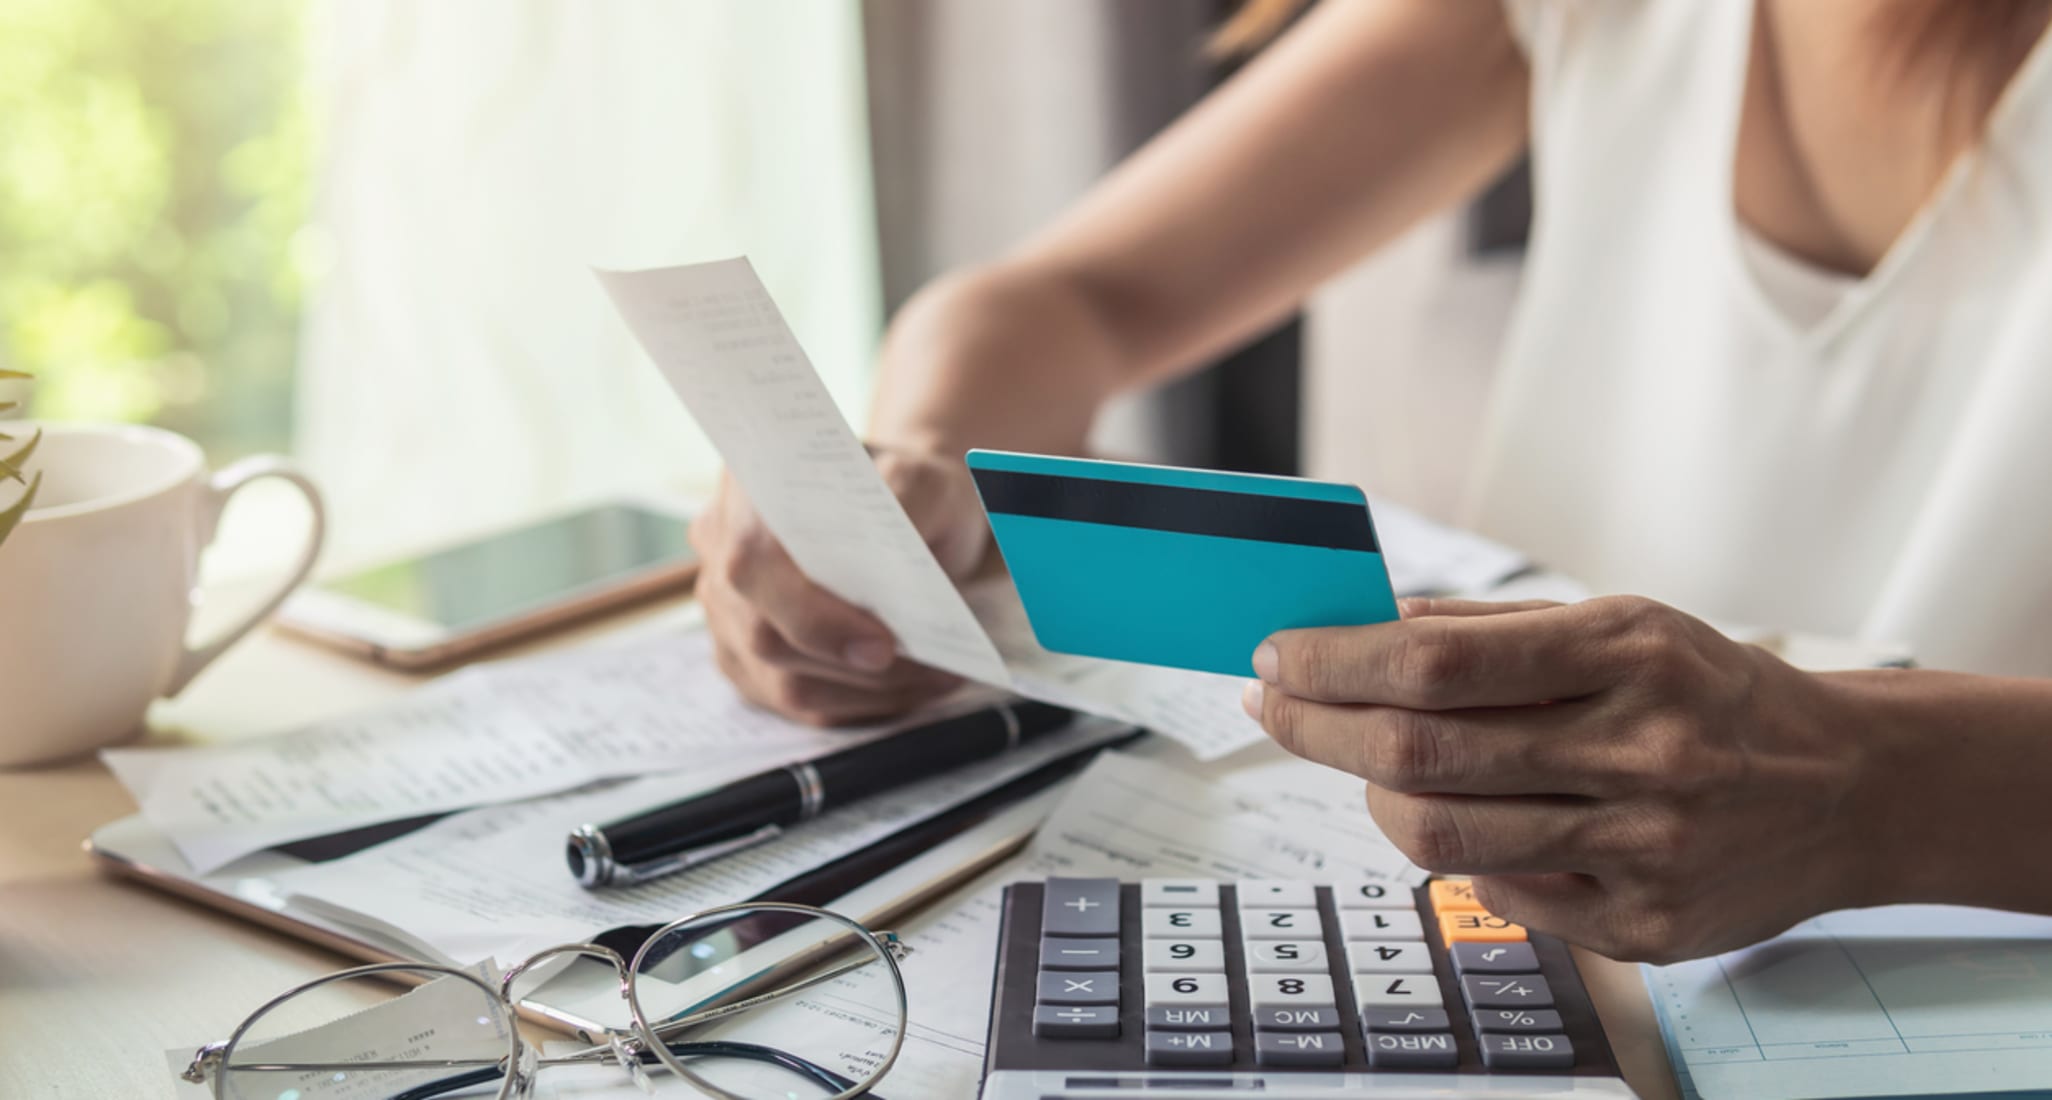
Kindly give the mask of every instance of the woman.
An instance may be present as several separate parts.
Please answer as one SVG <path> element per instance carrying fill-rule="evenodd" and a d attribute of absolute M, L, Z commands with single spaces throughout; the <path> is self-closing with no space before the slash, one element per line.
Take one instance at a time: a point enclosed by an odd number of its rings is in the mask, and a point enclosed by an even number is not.
<path fill-rule="evenodd" d="M 968 572 L 989 550 L 959 455 L 969 446 L 1076 452 L 1107 397 L 1190 369 L 1279 319 L 1319 282 L 1432 212 L 1467 199 L 1528 147 L 1536 168 L 1536 229 L 1470 501 L 1469 523 L 1607 591 L 1644 593 L 1568 606 L 1414 602 L 1397 625 L 1279 633 L 1254 653 L 1246 706 L 1285 748 L 1366 778 L 1369 809 L 1397 844 L 1427 869 L 1473 874 L 1490 910 L 1621 958 L 1672 959 L 1741 946 L 1826 909 L 1914 899 L 2052 911 L 2040 839 L 2052 829 L 2052 435 L 2052 0 L 1382 0 L 1318 5 L 1261 58 L 1012 256 L 931 285 L 892 324 L 871 437 L 908 510 L 953 571 Z M 752 699 L 816 722 L 844 721 L 910 706 L 947 686 L 944 677 L 896 658 L 883 625 L 799 576 L 730 485 L 698 531 L 704 601 L 728 673 Z M 1718 617 L 1906 641 L 1940 671 L 1809 674 L 1727 639 L 1671 605 Z M 1287 18 L 1292 4 L 1264 3 L 1254 17 Z"/>

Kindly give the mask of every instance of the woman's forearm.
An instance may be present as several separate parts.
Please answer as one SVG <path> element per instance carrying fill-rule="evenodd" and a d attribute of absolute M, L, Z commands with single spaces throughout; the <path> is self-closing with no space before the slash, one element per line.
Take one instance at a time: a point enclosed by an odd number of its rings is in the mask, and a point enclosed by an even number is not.
<path fill-rule="evenodd" d="M 1087 297 L 1058 277 L 1015 265 L 996 265 L 951 275 L 919 291 L 898 314 L 886 338 L 870 438 L 879 444 L 954 456 L 971 446 L 1080 454 L 1098 406 L 1126 382 L 1115 340 Z"/>
<path fill-rule="evenodd" d="M 1869 733 L 1873 752 L 1866 804 L 1853 810 L 1875 828 L 1873 887 L 1853 904 L 1930 901 L 2052 914 L 2052 681 L 1981 676 L 1929 670 L 1881 670 L 1825 674 L 1821 677 L 1847 702 L 1846 713 Z"/>
<path fill-rule="evenodd" d="M 955 453 L 968 444 L 1076 451 L 1106 397 L 1191 370 L 1286 316 L 1312 287 L 1417 221 L 1474 194 L 1506 166 L 1525 142 L 1528 73 L 1499 4 L 1434 0 L 1323 4 L 1266 54 L 1107 177 L 1060 219 L 1003 261 L 951 277 L 916 296 L 891 325 L 871 433 L 876 442 Z"/>

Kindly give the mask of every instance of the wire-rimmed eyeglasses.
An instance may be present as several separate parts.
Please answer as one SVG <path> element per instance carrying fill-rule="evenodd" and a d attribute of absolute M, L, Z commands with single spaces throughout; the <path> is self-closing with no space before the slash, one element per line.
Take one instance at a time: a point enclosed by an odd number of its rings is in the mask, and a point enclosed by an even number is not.
<path fill-rule="evenodd" d="M 448 1100 L 459 1097 L 522 1100 L 531 1095 L 538 1071 L 554 1066 L 615 1066 L 640 1080 L 647 1066 L 662 1066 L 719 1100 L 756 1100 L 768 1096 L 836 1100 L 865 1096 L 890 1071 L 902 1047 L 909 1010 L 899 960 L 911 951 L 891 932 L 875 932 L 833 911 L 790 903 L 754 902 L 708 909 L 657 929 L 629 959 L 595 942 L 545 949 L 506 971 L 495 984 L 472 970 L 428 964 L 383 963 L 340 971 L 290 989 L 254 1010 L 226 1040 L 201 1046 L 181 1077 L 209 1087 L 215 1100 Z M 612 966 L 627 1019 L 591 1035 L 591 1045 L 545 1057 L 521 1037 L 513 1015 L 520 993 L 582 957 Z M 813 1012 L 794 1021 L 761 1012 L 781 1005 Z M 396 996 L 391 981 L 428 983 Z"/>

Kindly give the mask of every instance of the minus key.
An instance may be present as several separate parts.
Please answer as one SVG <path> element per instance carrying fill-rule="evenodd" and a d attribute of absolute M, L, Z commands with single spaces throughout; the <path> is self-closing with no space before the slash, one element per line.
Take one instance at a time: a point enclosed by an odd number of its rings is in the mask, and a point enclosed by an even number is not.
<path fill-rule="evenodd" d="M 1101 971 L 1119 969 L 1119 941 L 1114 938 L 1075 938 L 1043 936 L 1040 945 L 1040 967 L 1045 970 Z"/>

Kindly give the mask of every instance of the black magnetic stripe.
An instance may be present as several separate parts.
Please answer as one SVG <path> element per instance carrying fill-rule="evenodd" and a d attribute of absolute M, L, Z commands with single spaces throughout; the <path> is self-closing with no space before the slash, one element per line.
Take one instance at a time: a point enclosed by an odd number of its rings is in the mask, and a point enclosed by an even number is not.
<path fill-rule="evenodd" d="M 972 471 L 987 512 L 1357 551 L 1380 552 L 1366 509 L 1358 504 L 1217 490 L 985 469 Z"/>

